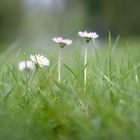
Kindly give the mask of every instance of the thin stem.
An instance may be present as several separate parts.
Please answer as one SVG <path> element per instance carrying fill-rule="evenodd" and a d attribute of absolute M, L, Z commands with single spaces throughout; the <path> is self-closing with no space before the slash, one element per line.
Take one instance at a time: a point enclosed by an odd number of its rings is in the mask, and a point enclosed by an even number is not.
<path fill-rule="evenodd" d="M 26 95 L 28 87 L 28 82 L 27 73 L 28 73 L 26 68 L 26 74 L 25 72 L 26 76 L 25 74 L 26 84 L 25 95 Z M 27 61 L 25 61 L 25 66 L 27 69 Z"/>
<path fill-rule="evenodd" d="M 37 66 L 36 69 L 33 75 L 29 80 L 28 82 L 26 81 L 26 89 L 24 93 L 24 96 L 26 96 L 28 89 L 28 88 L 35 76 L 37 72 L 38 68 Z M 26 80 L 28 79 L 26 75 Z"/>
<path fill-rule="evenodd" d="M 36 74 L 38 69 L 38 66 L 36 66 L 36 69 L 33 75 L 30 79 L 28 83 L 28 87 L 30 85 Z"/>
<path fill-rule="evenodd" d="M 26 73 L 25 74 L 26 84 L 26 88 L 24 94 L 25 97 L 28 91 L 28 88 L 35 75 L 36 71 L 34 74 L 33 78 L 31 78 L 29 77 L 29 73 L 27 72 L 29 72 L 27 68 L 27 61 L 25 61 Z"/>
<path fill-rule="evenodd" d="M 111 36 L 111 32 L 109 30 L 109 40 L 108 38 L 109 46 L 109 73 L 110 81 L 112 78 L 112 64 L 111 66 L 112 60 L 112 43 Z"/>
<path fill-rule="evenodd" d="M 87 65 L 86 67 L 87 61 L 87 49 L 88 49 L 86 45 L 85 50 L 84 63 L 84 93 L 86 91 L 86 87 L 87 79 Z"/>
<path fill-rule="evenodd" d="M 61 48 L 59 48 L 59 52 L 58 61 L 58 81 L 61 82 Z"/>

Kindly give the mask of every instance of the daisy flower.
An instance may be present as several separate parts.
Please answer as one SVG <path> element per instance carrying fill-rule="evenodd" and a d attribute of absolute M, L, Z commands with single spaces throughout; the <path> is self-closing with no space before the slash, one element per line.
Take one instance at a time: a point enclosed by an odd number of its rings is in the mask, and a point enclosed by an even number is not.
<path fill-rule="evenodd" d="M 39 54 L 34 54 L 36 55 L 30 55 L 30 58 L 33 62 L 41 67 L 43 67 L 48 66 L 50 62 L 47 58 L 47 57 L 44 56 Z"/>
<path fill-rule="evenodd" d="M 27 60 L 19 62 L 18 66 L 20 71 L 29 70 L 34 70 L 35 69 L 35 65 L 34 62 L 33 62 L 30 60 Z"/>
<path fill-rule="evenodd" d="M 90 39 L 96 40 L 94 39 L 98 37 L 98 34 L 95 32 L 90 32 L 88 33 L 87 31 L 83 32 L 79 31 L 78 34 L 80 37 L 84 38 L 85 42 L 88 43 L 92 40 Z"/>
<path fill-rule="evenodd" d="M 54 37 L 52 40 L 58 44 L 60 48 L 59 47 L 59 51 L 58 62 L 58 80 L 60 83 L 61 79 L 61 73 L 60 75 L 61 71 L 61 51 L 62 49 L 61 48 L 63 48 L 67 45 L 71 45 L 72 44 L 72 40 L 68 39 L 64 39 L 63 37 Z"/>
<path fill-rule="evenodd" d="M 72 44 L 72 40 L 68 39 L 64 39 L 61 37 L 54 37 L 52 40 L 58 44 L 60 48 L 63 48 L 67 45 L 71 45 Z"/>
<path fill-rule="evenodd" d="M 88 47 L 86 47 L 90 44 L 88 44 L 91 40 L 95 41 L 95 38 L 99 37 L 98 36 L 96 32 L 90 32 L 88 33 L 87 31 L 83 32 L 79 31 L 78 34 L 81 38 L 82 37 L 87 44 L 86 43 L 84 58 L 84 68 L 85 66 L 84 71 L 84 93 L 86 90 L 87 76 L 87 67 L 86 64 L 87 66 L 88 54 Z"/>

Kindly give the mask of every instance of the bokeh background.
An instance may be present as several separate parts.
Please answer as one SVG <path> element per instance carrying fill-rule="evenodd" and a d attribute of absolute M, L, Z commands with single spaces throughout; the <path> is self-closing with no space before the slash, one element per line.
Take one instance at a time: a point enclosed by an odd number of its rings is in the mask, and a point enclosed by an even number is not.
<path fill-rule="evenodd" d="M 140 0 L 0 0 L 0 44 L 5 44 L 10 43 L 17 39 L 29 41 L 45 40 L 47 38 L 54 36 L 60 35 L 68 37 L 73 36 L 71 37 L 76 37 L 79 30 L 84 31 L 84 30 L 91 31 L 97 31 L 101 38 L 107 38 L 109 29 L 114 37 L 118 35 L 125 38 L 129 37 L 134 38 L 138 38 L 140 35 Z"/>

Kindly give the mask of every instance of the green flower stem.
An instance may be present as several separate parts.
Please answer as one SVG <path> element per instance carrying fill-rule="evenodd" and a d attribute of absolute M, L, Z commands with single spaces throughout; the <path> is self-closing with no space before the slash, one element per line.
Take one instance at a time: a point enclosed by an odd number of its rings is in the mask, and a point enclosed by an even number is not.
<path fill-rule="evenodd" d="M 59 52 L 58 61 L 58 82 L 61 82 L 61 48 L 59 48 Z"/>
<path fill-rule="evenodd" d="M 36 69 L 33 75 L 26 84 L 26 89 L 24 93 L 24 96 L 28 95 L 27 94 L 28 89 L 36 74 L 38 69 L 38 66 L 36 66 Z M 27 77 L 27 73 L 26 76 L 26 80 L 28 80 Z"/>
<path fill-rule="evenodd" d="M 36 66 L 36 69 L 33 75 L 30 79 L 28 83 L 28 87 L 30 85 L 34 78 L 37 72 L 38 68 L 38 66 Z"/>
<path fill-rule="evenodd" d="M 87 63 L 87 55 L 88 47 L 86 45 L 85 50 L 84 63 L 84 93 L 86 91 L 86 87 L 87 79 L 87 65 L 86 67 Z"/>

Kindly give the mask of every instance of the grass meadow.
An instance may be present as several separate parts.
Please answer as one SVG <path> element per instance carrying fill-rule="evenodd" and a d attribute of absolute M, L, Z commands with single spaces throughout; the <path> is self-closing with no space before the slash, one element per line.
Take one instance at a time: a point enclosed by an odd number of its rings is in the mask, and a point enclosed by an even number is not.
<path fill-rule="evenodd" d="M 58 49 L 56 44 L 45 48 L 19 48 L 11 46 L 0 54 L 0 140 L 133 140 L 138 140 L 140 137 L 140 63 L 140 51 L 139 44 L 134 41 L 123 42 L 109 39 L 109 42 L 103 43 L 96 42 L 88 48 L 88 55 L 87 65 L 84 67 L 84 41 L 79 39 L 78 43 L 74 43 L 70 46 L 66 46 L 62 51 L 61 72 L 61 82 L 58 82 L 58 72 L 57 74 L 58 66 L 57 64 L 58 60 Z M 34 54 L 35 53 L 40 53 L 47 57 L 50 61 L 50 65 L 47 67 L 39 68 L 31 82 L 27 84 L 30 78 L 34 75 L 35 71 L 19 71 L 18 64 L 20 61 L 29 59 L 30 54 Z M 87 68 L 87 79 L 86 88 L 84 91 L 84 69 Z"/>

